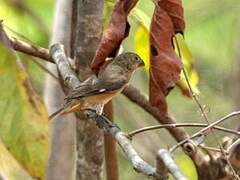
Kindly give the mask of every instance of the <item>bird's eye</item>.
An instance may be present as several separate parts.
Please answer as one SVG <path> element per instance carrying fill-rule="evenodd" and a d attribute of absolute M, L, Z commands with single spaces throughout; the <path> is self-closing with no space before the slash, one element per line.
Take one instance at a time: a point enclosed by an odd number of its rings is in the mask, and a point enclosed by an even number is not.
<path fill-rule="evenodd" d="M 134 60 L 138 61 L 139 58 L 135 56 L 134 59 Z"/>

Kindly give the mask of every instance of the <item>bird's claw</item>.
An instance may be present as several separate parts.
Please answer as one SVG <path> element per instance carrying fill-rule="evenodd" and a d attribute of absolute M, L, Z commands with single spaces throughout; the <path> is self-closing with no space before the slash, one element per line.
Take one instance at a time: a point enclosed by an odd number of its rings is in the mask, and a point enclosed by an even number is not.
<path fill-rule="evenodd" d="M 103 115 L 99 115 L 96 119 L 96 124 L 99 128 L 103 128 L 105 132 L 108 132 L 110 129 L 116 127 L 114 128 L 120 129 L 117 125 L 110 121 L 106 116 L 102 114 Z"/>
<path fill-rule="evenodd" d="M 95 119 L 99 116 L 94 109 L 87 109 L 85 112 L 85 114 L 88 118 L 93 119 Z"/>
<path fill-rule="evenodd" d="M 115 127 L 119 129 L 119 127 L 108 119 L 105 113 L 100 114 L 102 115 L 97 114 L 95 110 L 91 109 L 87 109 L 86 112 L 87 117 L 95 120 L 96 122 L 96 124 L 99 128 L 104 129 L 105 132 L 108 132 L 110 128 L 111 128 Z"/>

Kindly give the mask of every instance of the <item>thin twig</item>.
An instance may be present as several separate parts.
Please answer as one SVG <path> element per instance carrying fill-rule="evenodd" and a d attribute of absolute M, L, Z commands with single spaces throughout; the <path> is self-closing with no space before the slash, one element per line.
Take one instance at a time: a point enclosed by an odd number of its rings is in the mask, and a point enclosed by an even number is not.
<path fill-rule="evenodd" d="M 209 124 L 197 123 L 178 123 L 174 124 L 170 124 L 158 125 L 145 127 L 138 129 L 132 131 L 128 133 L 128 137 L 131 138 L 136 135 L 144 132 L 158 129 L 167 128 L 184 127 L 207 127 L 208 125 Z M 238 136 L 240 136 L 240 132 L 238 131 L 233 130 L 229 129 L 219 126 L 215 126 L 212 128 L 220 131 L 223 131 L 229 133 L 234 134 Z"/>
<path fill-rule="evenodd" d="M 47 73 L 54 79 L 57 81 L 59 81 L 59 78 L 47 68 L 39 62 L 38 61 L 37 59 L 33 57 L 33 63 L 34 63 L 41 69 Z"/>
<path fill-rule="evenodd" d="M 240 111 L 235 111 L 237 112 L 233 112 L 227 115 L 216 121 L 212 123 L 206 127 L 202 129 L 196 133 L 192 135 L 188 138 L 184 140 L 173 146 L 170 150 L 170 152 L 172 152 L 178 148 L 180 146 L 187 142 L 191 139 L 195 139 L 193 138 L 200 136 L 198 135 L 203 136 L 204 136 L 206 132 L 210 131 L 208 130 L 230 118 L 232 118 L 232 117 L 240 115 Z"/>
<path fill-rule="evenodd" d="M 21 41 L 18 40 L 14 38 L 10 38 L 11 43 L 13 47 L 15 50 L 32 56 L 40 58 L 49 62 L 54 63 L 50 55 L 49 56 L 49 52 L 48 49 L 31 45 L 25 42 Z"/>
<path fill-rule="evenodd" d="M 203 148 L 202 149 L 211 151 L 220 152 L 221 154 L 222 150 L 221 149 L 213 147 L 211 147 L 203 145 L 199 145 L 199 147 Z M 228 153 L 226 152 L 228 151 L 224 150 L 225 153 Z"/>
<path fill-rule="evenodd" d="M 32 45 L 36 44 L 35 43 L 24 35 L 14 30 L 10 27 L 5 24 L 3 24 L 3 27 L 7 29 L 21 39 L 25 39 L 23 40 L 26 41 Z"/>
<path fill-rule="evenodd" d="M 232 148 L 233 150 L 233 146 L 234 147 L 239 144 L 240 144 L 240 139 L 239 139 L 235 141 L 227 148 L 227 152 L 230 152 Z"/>

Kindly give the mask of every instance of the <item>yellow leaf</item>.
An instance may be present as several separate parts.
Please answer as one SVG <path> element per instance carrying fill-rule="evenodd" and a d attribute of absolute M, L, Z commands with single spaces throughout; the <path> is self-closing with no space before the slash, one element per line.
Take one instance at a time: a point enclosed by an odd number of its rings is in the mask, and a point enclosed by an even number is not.
<path fill-rule="evenodd" d="M 17 63 L 16 58 L 0 45 L 0 50 L 1 54 L 0 59 L 0 70 L 1 74 L 0 79 L 1 84 L 0 89 L 0 137 L 5 145 L 13 156 L 29 173 L 33 177 L 40 179 L 44 179 L 48 157 L 49 151 L 49 137 L 48 118 L 48 114 L 43 103 L 38 95 L 36 94 L 31 85 L 28 77 L 21 64 Z"/>
<path fill-rule="evenodd" d="M 197 85 L 199 82 L 199 77 L 195 69 L 194 68 L 191 72 L 190 77 L 190 79 L 193 85 Z"/>
<path fill-rule="evenodd" d="M 136 34 L 135 32 L 134 44 L 135 50 L 139 56 L 143 59 L 145 64 L 145 68 L 146 72 L 149 72 L 150 63 L 149 56 L 149 34 L 147 30 L 144 26 L 140 25 L 137 29 Z"/>

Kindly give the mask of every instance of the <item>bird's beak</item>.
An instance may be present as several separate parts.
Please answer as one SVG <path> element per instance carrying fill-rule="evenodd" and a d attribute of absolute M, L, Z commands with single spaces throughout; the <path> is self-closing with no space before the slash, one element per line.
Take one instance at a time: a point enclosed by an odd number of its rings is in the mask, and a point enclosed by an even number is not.
<path fill-rule="evenodd" d="M 142 60 L 141 59 L 138 65 L 138 67 L 144 67 L 145 65 L 144 61 Z"/>

